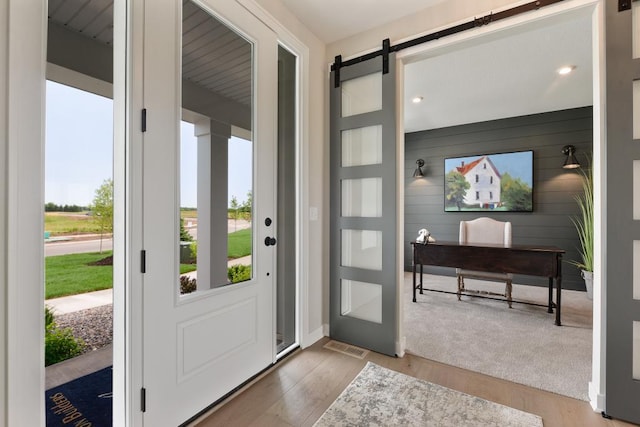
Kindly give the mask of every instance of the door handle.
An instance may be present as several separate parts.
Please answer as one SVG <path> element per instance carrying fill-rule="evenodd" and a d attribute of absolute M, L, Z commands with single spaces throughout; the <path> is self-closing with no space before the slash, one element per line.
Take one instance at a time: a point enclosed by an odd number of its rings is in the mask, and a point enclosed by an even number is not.
<path fill-rule="evenodd" d="M 266 237 L 264 241 L 266 246 L 275 246 L 277 242 L 276 238 L 274 237 Z"/>

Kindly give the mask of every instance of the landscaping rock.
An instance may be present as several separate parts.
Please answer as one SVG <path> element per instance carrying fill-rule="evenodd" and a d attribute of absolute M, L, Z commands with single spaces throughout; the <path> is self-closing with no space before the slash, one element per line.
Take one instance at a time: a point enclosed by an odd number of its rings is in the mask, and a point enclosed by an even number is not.
<path fill-rule="evenodd" d="M 97 350 L 111 343 L 113 336 L 113 327 L 112 304 L 110 304 L 79 311 L 55 316 L 55 321 L 59 328 L 71 328 L 75 337 L 84 340 L 85 346 L 83 353 L 85 353 Z"/>

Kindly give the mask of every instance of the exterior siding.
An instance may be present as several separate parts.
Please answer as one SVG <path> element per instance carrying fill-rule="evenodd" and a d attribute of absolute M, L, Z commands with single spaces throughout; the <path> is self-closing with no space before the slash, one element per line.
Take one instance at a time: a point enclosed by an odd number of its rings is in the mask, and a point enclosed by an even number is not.
<path fill-rule="evenodd" d="M 492 204 L 500 200 L 500 177 L 485 157 L 482 161 L 464 175 L 471 187 L 467 192 L 464 202 L 468 205 L 475 205 L 482 206 L 488 204 Z"/>
<path fill-rule="evenodd" d="M 427 228 L 437 240 L 458 241 L 459 221 L 485 216 L 504 221 L 511 221 L 513 226 L 513 244 L 554 245 L 566 250 L 565 261 L 579 259 L 578 251 L 579 241 L 570 217 L 579 213 L 573 197 L 582 190 L 578 172 L 563 169 L 564 156 L 561 152 L 563 145 L 572 144 L 577 148 L 577 156 L 583 167 L 590 164 L 593 141 L 592 107 L 573 109 L 405 134 L 405 270 L 411 270 L 411 248 L 409 242 L 415 239 L 420 228 Z M 444 212 L 444 158 L 524 150 L 534 150 L 534 177 L 533 212 Z M 584 290 L 584 283 L 577 268 L 565 262 L 563 268 L 563 289 Z M 515 276 L 514 283 L 548 286 L 547 279 L 528 276 Z M 412 178 L 415 162 L 420 158 L 425 159 L 425 178 L 417 179 Z M 425 272 L 454 276 L 453 269 L 425 266 Z M 471 171 L 471 181 L 475 181 L 475 172 Z"/>

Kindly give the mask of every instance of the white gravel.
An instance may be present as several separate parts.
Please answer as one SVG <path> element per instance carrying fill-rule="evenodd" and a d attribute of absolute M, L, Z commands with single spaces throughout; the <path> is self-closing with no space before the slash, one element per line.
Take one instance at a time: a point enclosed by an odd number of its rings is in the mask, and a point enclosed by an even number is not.
<path fill-rule="evenodd" d="M 55 321 L 59 328 L 71 328 L 75 337 L 83 340 L 86 345 L 83 353 L 85 353 L 99 349 L 111 343 L 113 334 L 112 319 L 112 304 L 110 304 L 79 311 L 55 316 Z"/>

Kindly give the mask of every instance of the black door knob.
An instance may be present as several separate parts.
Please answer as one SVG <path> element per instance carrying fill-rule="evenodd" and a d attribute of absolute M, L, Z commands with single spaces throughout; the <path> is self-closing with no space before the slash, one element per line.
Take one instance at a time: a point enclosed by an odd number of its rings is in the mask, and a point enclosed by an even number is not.
<path fill-rule="evenodd" d="M 266 246 L 275 246 L 277 242 L 276 238 L 272 237 L 266 237 L 264 241 Z"/>

